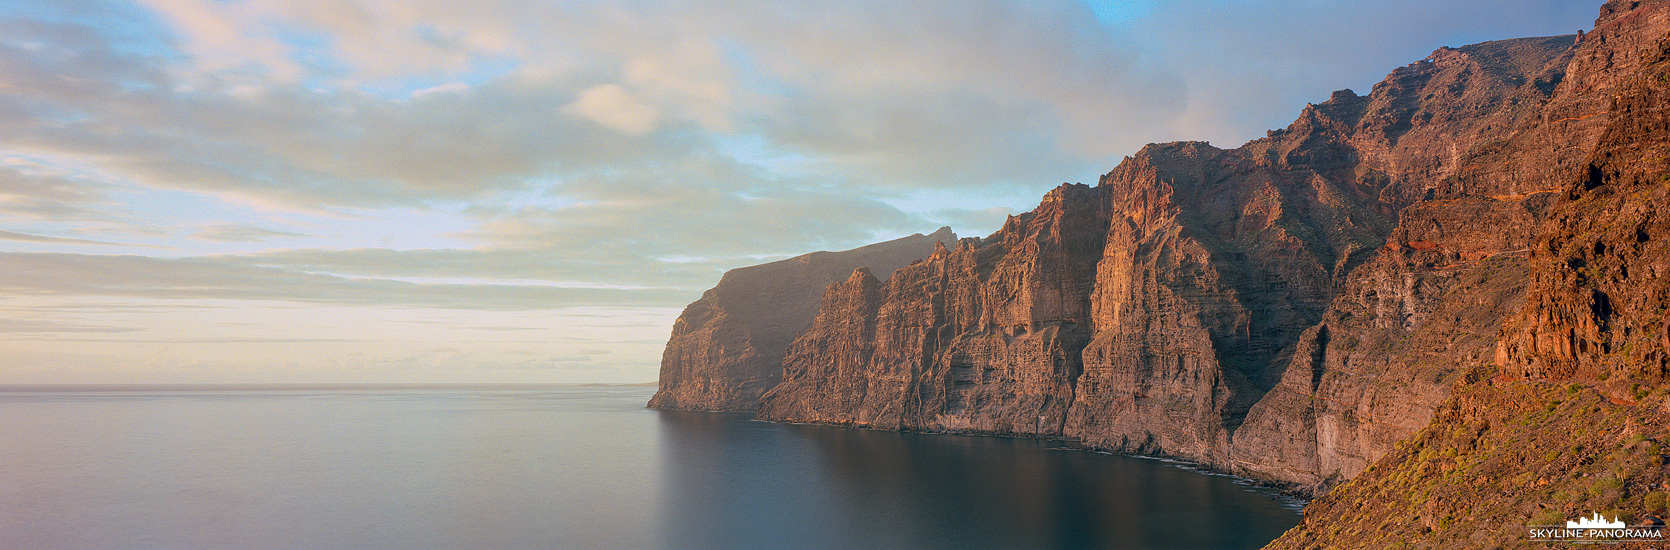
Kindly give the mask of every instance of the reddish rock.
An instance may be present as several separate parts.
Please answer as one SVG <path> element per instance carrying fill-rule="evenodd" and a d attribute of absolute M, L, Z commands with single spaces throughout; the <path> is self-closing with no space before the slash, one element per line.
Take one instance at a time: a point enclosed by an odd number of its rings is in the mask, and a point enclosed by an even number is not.
<path fill-rule="evenodd" d="M 1563 200 L 1539 230 L 1540 235 L 1530 250 L 1530 300 L 1506 323 L 1494 359 L 1509 374 L 1525 378 L 1600 382 L 1619 387 L 1629 384 L 1662 385 L 1670 374 L 1670 261 L 1670 162 L 1670 13 L 1670 3 L 1609 2 L 1597 28 L 1619 29 L 1604 42 L 1622 50 L 1592 58 L 1610 60 L 1612 71 L 1627 70 L 1627 75 L 1586 79 L 1607 84 L 1611 105 L 1606 129 L 1589 156 L 1582 175 L 1569 180 Z M 1646 26 L 1655 33 L 1623 32 L 1635 25 Z"/>

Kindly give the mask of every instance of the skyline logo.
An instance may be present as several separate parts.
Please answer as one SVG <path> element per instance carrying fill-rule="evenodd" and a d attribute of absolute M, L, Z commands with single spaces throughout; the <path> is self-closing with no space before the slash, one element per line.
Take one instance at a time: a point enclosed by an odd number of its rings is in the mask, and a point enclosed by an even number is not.
<path fill-rule="evenodd" d="M 1621 515 L 1610 520 L 1597 511 L 1591 517 L 1581 517 L 1574 521 L 1567 520 L 1564 527 L 1549 525 L 1545 526 L 1529 525 L 1527 533 L 1530 541 L 1537 542 L 1594 543 L 1611 543 L 1648 540 L 1659 541 L 1664 540 L 1663 523 L 1655 518 L 1637 526 L 1628 526 Z"/>
<path fill-rule="evenodd" d="M 1579 521 L 1567 521 L 1565 527 L 1569 529 L 1621 529 L 1627 526 L 1622 520 L 1622 515 L 1617 519 L 1609 521 L 1597 511 L 1592 518 L 1580 518 Z"/>

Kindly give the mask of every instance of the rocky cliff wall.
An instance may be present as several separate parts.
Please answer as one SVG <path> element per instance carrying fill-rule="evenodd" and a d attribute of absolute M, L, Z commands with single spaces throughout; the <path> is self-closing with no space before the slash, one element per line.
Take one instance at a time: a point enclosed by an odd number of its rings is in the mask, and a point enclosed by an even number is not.
<path fill-rule="evenodd" d="M 761 395 L 781 380 L 783 354 L 789 343 L 810 325 L 818 310 L 819 298 L 827 285 L 845 278 L 850 271 L 863 266 L 884 274 L 931 254 L 938 242 L 955 242 L 957 237 L 948 226 L 928 235 L 917 235 L 840 252 L 818 252 L 770 263 L 731 270 L 723 275 L 718 285 L 704 293 L 702 298 L 688 305 L 676 321 L 663 356 L 659 390 L 648 405 L 653 408 L 722 411 L 755 411 Z"/>
<path fill-rule="evenodd" d="M 1252 477 L 1283 480 L 1318 491 L 1357 474 L 1403 439 L 1423 426 L 1446 397 L 1459 370 L 1491 359 L 1497 326 L 1520 302 L 1526 279 L 1525 250 L 1553 193 L 1541 193 L 1522 201 L 1469 198 L 1413 206 L 1403 211 L 1403 221 L 1374 260 L 1353 271 L 1320 322 L 1302 335 L 1279 383 L 1254 406 L 1233 442 L 1228 469 Z"/>
<path fill-rule="evenodd" d="M 1071 438 L 1105 450 L 1174 456 L 1316 492 L 1357 474 L 1428 422 L 1463 369 L 1495 359 L 1495 327 L 1521 306 L 1528 279 L 1528 254 L 1563 181 L 1585 176 L 1588 158 L 1610 123 L 1609 94 L 1640 65 L 1618 51 L 1638 47 L 1654 32 L 1653 4 L 1614 4 L 1589 35 L 1520 39 L 1438 50 L 1428 59 L 1397 69 L 1364 97 L 1346 90 L 1307 108 L 1293 125 L 1231 151 L 1191 142 L 1151 145 L 1129 158 L 1093 187 L 1063 186 L 988 238 L 971 239 L 880 281 L 857 275 L 825 296 L 826 307 L 784 360 L 785 379 L 764 397 L 761 418 L 886 428 Z"/>
<path fill-rule="evenodd" d="M 1012 218 L 991 238 L 959 240 L 954 250 L 940 248 L 924 262 L 899 269 L 884 283 L 862 272 L 828 291 L 814 326 L 789 348 L 783 382 L 763 397 L 761 419 L 830 423 L 892 429 L 1047 435 L 1059 435 L 1079 370 L 1078 352 L 1089 338 L 1089 295 L 1103 241 L 1105 210 L 1099 191 L 1082 185 L 1065 185 L 1050 192 L 1033 212 Z"/>
<path fill-rule="evenodd" d="M 1595 33 L 1609 51 L 1590 51 L 1573 63 L 1585 67 L 1570 78 L 1605 89 L 1606 122 L 1576 175 L 1567 180 L 1531 236 L 1521 296 L 1500 326 L 1490 358 L 1474 360 L 1429 424 L 1390 451 L 1364 473 L 1312 503 L 1302 524 L 1271 545 L 1275 548 L 1385 548 L 1397 545 L 1430 548 L 1547 548 L 1550 543 L 1529 541 L 1528 526 L 1554 526 L 1595 512 L 1639 527 L 1670 514 L 1670 346 L 1670 160 L 1670 9 L 1670 1 L 1614 1 L 1606 3 Z M 1617 548 L 1659 548 L 1662 537 Z"/>
<path fill-rule="evenodd" d="M 1179 457 L 1318 494 L 1367 470 L 1372 474 L 1331 494 L 1293 541 L 1347 542 L 1318 530 L 1353 522 L 1360 535 L 1404 520 L 1361 516 L 1342 495 L 1385 494 L 1397 485 L 1431 481 L 1462 466 L 1456 459 L 1424 452 L 1409 441 L 1499 452 L 1507 434 L 1547 437 L 1516 407 L 1489 410 L 1490 400 L 1536 396 L 1538 411 L 1567 410 L 1574 401 L 1648 407 L 1614 414 L 1585 408 L 1549 429 L 1572 428 L 1575 422 L 1613 422 L 1620 431 L 1654 417 L 1670 355 L 1670 319 L 1662 237 L 1668 151 L 1663 43 L 1670 30 L 1670 1 L 1612 0 L 1587 35 L 1509 40 L 1439 50 L 1425 60 L 1397 69 L 1365 96 L 1346 90 L 1306 108 L 1292 125 L 1230 151 L 1195 142 L 1148 145 L 1093 186 L 1062 185 L 988 237 L 964 239 L 896 272 L 848 270 L 824 293 L 815 317 L 780 357 L 781 379 L 760 397 L 759 418 L 878 428 L 1067 438 L 1105 450 Z M 1422 502 L 1411 517 L 1429 532 L 1444 524 L 1443 503 Z M 1544 385 L 1585 379 L 1584 399 L 1561 401 Z M 1567 450 L 1574 465 L 1592 464 L 1581 445 Z M 1475 424 L 1502 428 L 1491 440 Z"/>
<path fill-rule="evenodd" d="M 1645 45 L 1670 35 L 1670 5 L 1635 1 L 1607 3 L 1594 29 L 1566 55 L 1566 69 L 1540 78 L 1559 82 L 1539 110 L 1526 115 L 1507 109 L 1521 127 L 1463 157 L 1458 169 L 1439 181 L 1437 197 L 1402 210 L 1400 224 L 1374 262 L 1355 272 L 1319 330 L 1333 336 L 1309 368 L 1296 360 L 1280 389 L 1259 406 L 1249 423 L 1271 428 L 1243 431 L 1233 454 L 1234 471 L 1324 486 L 1355 475 L 1423 425 L 1446 399 L 1457 374 L 1516 353 L 1511 330 L 1498 342 L 1498 327 L 1524 324 L 1527 295 L 1533 305 L 1547 302 L 1551 292 L 1542 252 L 1574 228 L 1547 226 L 1564 218 L 1602 224 L 1629 208 L 1599 209 L 1574 218 L 1563 200 L 1573 182 L 1595 179 L 1593 157 L 1615 147 L 1607 142 L 1653 142 L 1637 131 L 1637 139 L 1618 139 L 1617 118 L 1629 114 L 1614 103 L 1620 88 L 1639 80 L 1653 50 Z M 1312 378 L 1310 392 L 1302 384 L 1307 372 Z M 1310 475 L 1336 475 L 1335 480 Z"/>

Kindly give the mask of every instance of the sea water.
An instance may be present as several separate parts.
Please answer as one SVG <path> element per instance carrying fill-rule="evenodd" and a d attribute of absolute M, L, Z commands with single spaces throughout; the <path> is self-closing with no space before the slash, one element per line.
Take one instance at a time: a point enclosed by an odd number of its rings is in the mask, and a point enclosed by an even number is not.
<path fill-rule="evenodd" d="M 902 548 L 1257 548 L 1300 521 L 1292 502 L 1229 477 L 1208 475 L 1175 464 L 1066 449 L 1060 442 L 888 432 L 754 422 L 746 415 L 645 410 L 652 387 L 567 387 L 135 389 L 25 388 L 0 389 L 0 549 L 539 549 Z"/>

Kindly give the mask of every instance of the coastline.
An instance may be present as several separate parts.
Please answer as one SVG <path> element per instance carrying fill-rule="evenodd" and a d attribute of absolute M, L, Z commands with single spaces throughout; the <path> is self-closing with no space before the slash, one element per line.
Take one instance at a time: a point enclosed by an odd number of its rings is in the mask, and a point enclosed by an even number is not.
<path fill-rule="evenodd" d="M 807 422 L 777 421 L 751 418 L 750 421 L 771 424 L 791 425 L 930 435 L 997 438 L 1062 443 L 1060 447 L 1049 450 L 1064 450 L 1158 461 L 1182 469 L 1204 475 L 1230 478 L 1238 484 L 1272 491 L 1273 495 L 1283 506 L 1298 512 L 1321 495 L 1314 495 L 1297 486 L 1277 480 L 1261 480 L 1213 468 L 1208 465 L 1181 457 L 1162 455 L 1145 455 L 1125 453 L 1084 445 L 1080 440 L 1068 438 L 1039 436 L 1034 434 L 1011 434 L 965 431 L 928 431 L 905 428 L 897 429 L 880 428 L 871 426 Z M 658 409 L 647 407 L 656 410 L 721 414 L 739 414 L 746 411 L 712 411 L 677 409 Z"/>

